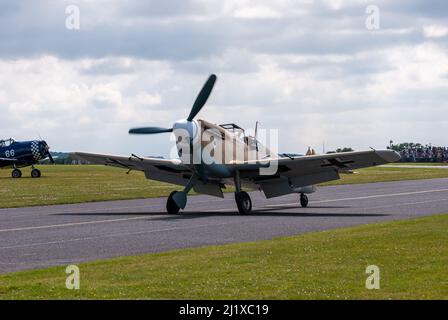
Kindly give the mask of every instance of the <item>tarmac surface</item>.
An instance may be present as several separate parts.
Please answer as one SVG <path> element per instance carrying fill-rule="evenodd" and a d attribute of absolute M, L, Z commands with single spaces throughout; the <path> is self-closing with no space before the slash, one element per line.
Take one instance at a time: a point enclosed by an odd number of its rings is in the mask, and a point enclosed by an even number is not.
<path fill-rule="evenodd" d="M 246 216 L 238 215 L 233 194 L 226 194 L 225 199 L 202 196 L 189 196 L 186 210 L 177 215 L 165 214 L 165 198 L 117 201 L 9 209 L 0 209 L 0 273 L 59 265 L 65 265 L 113 257 L 171 250 L 181 248 L 252 241 L 370 223 L 380 221 L 403 219 L 448 212 L 448 179 L 422 180 L 321 187 L 316 193 L 309 195 L 309 208 L 301 208 L 298 203 L 299 197 L 295 194 L 267 200 L 261 192 L 252 192 L 253 214 Z"/>

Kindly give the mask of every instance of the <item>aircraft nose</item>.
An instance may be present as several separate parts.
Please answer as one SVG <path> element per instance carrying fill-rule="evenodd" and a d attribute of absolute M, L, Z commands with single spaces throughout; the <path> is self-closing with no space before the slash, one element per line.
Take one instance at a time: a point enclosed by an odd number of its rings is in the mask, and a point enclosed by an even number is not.
<path fill-rule="evenodd" d="M 46 151 L 50 150 L 49 149 L 49 147 L 47 143 L 45 142 L 47 141 L 41 141 L 41 143 L 43 147 L 45 150 Z"/>
<path fill-rule="evenodd" d="M 41 159 L 49 158 L 50 162 L 54 164 L 55 162 L 50 152 L 50 148 L 46 141 L 42 140 L 43 141 L 39 141 L 39 151 Z"/>
<path fill-rule="evenodd" d="M 44 157 L 48 150 L 47 151 L 47 146 L 45 142 L 46 141 L 39 141 L 38 146 L 39 144 L 39 152 L 41 157 Z"/>

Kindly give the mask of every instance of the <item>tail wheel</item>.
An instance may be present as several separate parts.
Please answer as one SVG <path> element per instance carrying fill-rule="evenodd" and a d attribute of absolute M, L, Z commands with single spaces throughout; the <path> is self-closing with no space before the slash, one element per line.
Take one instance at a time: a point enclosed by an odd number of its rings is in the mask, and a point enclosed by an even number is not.
<path fill-rule="evenodd" d="M 21 178 L 22 174 L 22 172 L 18 169 L 14 169 L 12 172 L 11 177 L 12 175 L 12 178 L 16 179 Z"/>
<path fill-rule="evenodd" d="M 173 195 L 177 193 L 177 191 L 172 191 L 167 200 L 166 209 L 169 214 L 176 214 L 178 213 L 180 209 L 174 201 L 173 199 Z"/>
<path fill-rule="evenodd" d="M 34 178 L 39 178 L 41 177 L 41 173 L 40 170 L 36 169 L 32 169 L 31 173 L 31 177 Z"/>
<path fill-rule="evenodd" d="M 302 207 L 307 207 L 308 205 L 309 200 L 308 199 L 307 195 L 302 193 L 301 195 L 300 193 L 300 203 Z"/>
<path fill-rule="evenodd" d="M 245 215 L 249 214 L 252 210 L 252 204 L 250 196 L 246 193 L 246 192 L 242 191 L 240 192 L 236 192 L 235 194 L 235 198 L 239 213 L 243 215 Z"/>

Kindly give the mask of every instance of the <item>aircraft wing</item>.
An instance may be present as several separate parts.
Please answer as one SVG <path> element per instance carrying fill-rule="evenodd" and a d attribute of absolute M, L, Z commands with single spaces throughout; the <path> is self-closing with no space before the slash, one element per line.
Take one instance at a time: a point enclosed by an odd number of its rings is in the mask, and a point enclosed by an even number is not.
<path fill-rule="evenodd" d="M 125 156 L 76 152 L 71 155 L 76 159 L 86 161 L 94 164 L 98 164 L 132 170 L 143 171 L 148 179 L 151 179 L 159 181 L 181 185 L 185 185 L 186 182 L 189 178 L 184 175 L 192 173 L 188 168 L 181 164 L 181 161 L 177 159 L 168 159 L 147 157 Z"/>
<path fill-rule="evenodd" d="M 167 159 L 146 157 L 124 156 L 76 152 L 72 154 L 74 158 L 92 163 L 132 170 L 143 171 L 148 179 L 174 184 L 184 186 L 187 184 L 192 174 L 191 169 L 182 164 L 179 159 Z M 223 197 L 220 180 L 210 180 L 205 184 L 196 184 L 193 188 L 196 192 L 218 197 Z"/>
<path fill-rule="evenodd" d="M 397 161 L 401 158 L 398 153 L 390 150 L 373 150 L 369 151 L 338 153 L 319 155 L 292 157 L 278 157 L 265 162 L 261 162 L 254 161 L 234 164 L 239 171 L 241 178 L 248 180 L 252 183 L 259 186 L 268 198 L 282 195 L 294 192 L 293 189 L 312 185 L 320 183 L 340 179 L 339 173 L 350 170 L 375 166 Z M 278 167 L 276 175 L 262 175 L 260 169 L 264 167 L 265 170 L 276 162 Z"/>
<path fill-rule="evenodd" d="M 17 159 L 13 158 L 0 158 L 0 161 L 8 161 L 12 162 L 19 161 Z"/>

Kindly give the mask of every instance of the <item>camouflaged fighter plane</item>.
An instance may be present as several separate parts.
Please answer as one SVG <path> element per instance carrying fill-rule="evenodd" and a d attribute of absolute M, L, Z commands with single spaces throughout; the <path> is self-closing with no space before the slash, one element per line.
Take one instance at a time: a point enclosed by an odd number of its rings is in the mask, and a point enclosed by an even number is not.
<path fill-rule="evenodd" d="M 132 156 L 121 156 L 102 154 L 82 153 L 78 152 L 73 155 L 91 163 L 102 164 L 126 169 L 143 171 L 148 179 L 184 186 L 183 191 L 173 191 L 168 197 L 166 207 L 168 213 L 175 214 L 186 207 L 188 194 L 191 189 L 199 193 L 223 198 L 222 189 L 229 185 L 235 185 L 235 199 L 240 214 L 249 214 L 252 209 L 252 202 L 248 193 L 243 188 L 261 190 L 269 198 L 295 193 L 299 194 L 300 203 L 303 208 L 309 204 L 307 194 L 315 192 L 315 184 L 338 179 L 340 172 L 379 165 L 397 161 L 400 157 L 396 152 L 389 150 L 370 150 L 366 151 L 304 156 L 285 154 L 274 154 L 262 145 L 255 136 L 246 135 L 242 128 L 234 124 L 217 125 L 204 120 L 195 118 L 206 102 L 214 86 L 217 76 L 211 75 L 204 85 L 192 107 L 189 117 L 175 122 L 171 128 L 149 127 L 130 129 L 129 134 L 147 134 L 174 133 L 176 140 L 176 146 L 179 158 L 172 159 Z"/>

